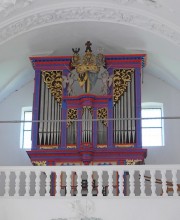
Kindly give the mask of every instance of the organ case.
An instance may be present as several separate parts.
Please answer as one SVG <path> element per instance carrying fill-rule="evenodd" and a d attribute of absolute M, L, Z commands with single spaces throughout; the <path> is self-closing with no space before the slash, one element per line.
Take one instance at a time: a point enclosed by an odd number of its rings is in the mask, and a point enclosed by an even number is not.
<path fill-rule="evenodd" d="M 141 121 L 136 119 L 141 118 L 141 75 L 145 62 L 146 55 L 142 54 L 134 55 L 104 55 L 101 53 L 94 55 L 90 45 L 87 41 L 85 53 L 82 58 L 79 54 L 79 49 L 73 49 L 74 54 L 72 56 L 60 57 L 31 57 L 30 59 L 35 70 L 35 85 L 33 109 L 33 119 L 32 150 L 27 152 L 33 163 L 37 161 L 45 161 L 47 165 L 65 164 L 69 163 L 74 164 L 125 164 L 129 161 L 135 161 L 138 163 L 143 163 L 146 156 L 146 149 L 142 149 L 141 140 Z"/>

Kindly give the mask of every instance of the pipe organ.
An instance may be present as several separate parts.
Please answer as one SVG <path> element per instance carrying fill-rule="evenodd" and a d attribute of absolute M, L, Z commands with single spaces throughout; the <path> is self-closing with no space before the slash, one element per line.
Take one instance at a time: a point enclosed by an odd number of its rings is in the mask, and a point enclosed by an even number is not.
<path fill-rule="evenodd" d="M 141 140 L 141 121 L 136 119 L 141 118 L 141 75 L 145 62 L 146 54 L 124 55 L 105 55 L 101 52 L 97 54 L 92 53 L 91 43 L 87 41 L 84 55 L 81 57 L 79 53 L 80 49 L 73 49 L 73 56 L 41 57 L 30 57 L 35 73 L 35 81 L 33 107 L 32 144 L 32 149 L 27 152 L 33 164 L 36 164 L 43 161 L 43 164 L 50 165 L 76 165 L 84 164 L 88 165 L 101 164 L 124 164 L 135 163 L 142 164 L 146 155 L 146 149 L 142 149 Z"/>

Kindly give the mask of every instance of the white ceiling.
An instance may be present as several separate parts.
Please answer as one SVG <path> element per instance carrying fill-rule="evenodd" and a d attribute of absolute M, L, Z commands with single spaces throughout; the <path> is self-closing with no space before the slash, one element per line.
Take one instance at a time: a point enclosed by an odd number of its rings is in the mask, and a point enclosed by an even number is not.
<path fill-rule="evenodd" d="M 72 55 L 72 48 L 76 47 L 80 47 L 83 54 L 85 48 L 84 44 L 89 39 L 93 44 L 94 51 L 99 47 L 104 48 L 104 54 L 139 53 L 147 53 L 147 65 L 145 69 L 145 73 L 154 75 L 166 81 L 178 89 L 180 89 L 180 4 L 180 0 L 82 0 L 80 1 L 72 0 L 0 0 L 0 102 L 11 93 L 18 89 L 33 79 L 34 73 L 28 58 L 29 56 L 38 55 Z"/>

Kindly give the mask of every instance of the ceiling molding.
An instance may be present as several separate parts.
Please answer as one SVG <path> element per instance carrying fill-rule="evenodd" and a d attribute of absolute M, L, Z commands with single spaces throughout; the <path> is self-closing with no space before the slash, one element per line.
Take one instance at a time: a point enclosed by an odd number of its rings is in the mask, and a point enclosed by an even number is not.
<path fill-rule="evenodd" d="M 176 45 L 180 46 L 180 32 L 179 27 L 164 20 L 152 14 L 146 13 L 137 9 L 134 9 L 126 7 L 118 7 L 114 4 L 103 4 L 103 7 L 97 4 L 94 4 L 82 6 L 82 2 L 78 4 L 80 6 L 69 4 L 62 5 L 64 4 L 55 5 L 50 8 L 40 8 L 40 10 L 36 10 L 25 13 L 22 15 L 6 21 L 6 22 L 0 24 L 0 45 L 15 37 L 22 34 L 32 30 L 56 24 L 71 22 L 78 22 L 91 21 L 113 23 L 123 24 L 125 25 L 137 27 L 144 30 L 149 31 L 176 44 Z"/>
<path fill-rule="evenodd" d="M 4 15 L 2 16 L 7 16 L 14 11 L 17 11 L 15 10 L 25 8 L 30 5 L 31 5 L 32 2 L 36 0 L 20 0 L 22 1 L 16 0 L 2 0 L 4 1 L 0 1 L 0 14 Z"/>
<path fill-rule="evenodd" d="M 137 4 L 149 7 L 156 8 L 163 8 L 170 12 L 173 12 L 173 9 L 165 4 L 163 0 L 112 0 L 115 2 L 122 4 L 131 5 L 129 4 L 133 5 L 131 4 Z"/>

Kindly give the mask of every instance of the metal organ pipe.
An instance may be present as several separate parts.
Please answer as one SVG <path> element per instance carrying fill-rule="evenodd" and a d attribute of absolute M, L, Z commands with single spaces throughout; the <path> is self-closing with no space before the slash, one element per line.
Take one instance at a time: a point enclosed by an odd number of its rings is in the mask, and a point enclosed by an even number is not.
<path fill-rule="evenodd" d="M 83 142 L 86 142 L 86 108 L 84 108 L 84 115 L 83 113 L 84 117 L 84 122 L 83 135 Z"/>
<path fill-rule="evenodd" d="M 48 144 L 48 138 L 47 134 L 48 130 L 48 121 L 47 123 L 48 117 L 47 119 L 48 111 L 48 89 L 46 85 L 45 85 L 44 89 L 45 87 L 44 99 L 45 97 L 44 108 L 44 120 L 46 120 L 44 123 L 44 132 L 43 130 L 44 138 L 44 144 Z"/>
<path fill-rule="evenodd" d="M 128 117 L 127 116 L 126 114 L 127 112 L 127 107 L 126 103 L 127 105 L 126 98 L 126 93 L 127 93 L 125 90 L 124 99 L 124 118 Z M 127 132 L 127 124 L 125 119 L 124 122 L 124 143 L 128 143 L 126 142 Z"/>
<path fill-rule="evenodd" d="M 51 144 L 55 143 L 55 142 L 56 128 L 55 130 L 56 126 L 55 123 L 56 122 L 52 122 L 52 132 L 53 132 L 51 136 L 52 136 Z M 52 101 L 52 105 L 53 109 L 52 114 L 52 120 L 54 121 L 55 120 L 55 101 L 53 96 Z"/>
<path fill-rule="evenodd" d="M 40 105 L 39 120 L 40 118 L 39 127 L 39 135 L 38 144 L 41 145 L 59 145 L 60 143 L 60 139 L 61 121 L 60 123 L 61 117 L 61 107 L 60 105 L 51 93 L 50 88 L 49 90 L 47 86 L 44 82 L 42 75 L 41 77 L 41 81 L 40 100 Z"/>
<path fill-rule="evenodd" d="M 83 109 L 82 122 L 82 142 L 87 143 L 92 142 L 92 115 L 89 108 L 88 107 L 84 107 Z"/>
<path fill-rule="evenodd" d="M 129 102 L 128 97 L 129 99 L 128 94 L 128 88 L 127 86 L 126 99 L 126 107 L 127 105 L 126 112 L 126 116 L 128 119 L 129 113 L 128 115 L 129 111 L 128 113 L 130 106 L 129 107 Z M 126 132 L 126 142 L 129 143 L 129 120 L 126 120 L 126 125 L 127 127 Z M 128 84 L 129 86 L 129 83 Z"/>
<path fill-rule="evenodd" d="M 119 121 L 117 117 L 118 107 L 120 105 L 117 105 L 117 102 L 114 107 L 114 111 L 113 109 L 114 113 L 114 118 L 116 118 L 116 120 L 114 122 L 114 142 L 117 143 L 118 141 L 118 125 Z"/>
<path fill-rule="evenodd" d="M 104 125 L 100 119 L 98 122 L 98 142 L 96 143 L 101 144 L 107 144 L 107 126 Z M 116 135 L 115 133 L 114 135 Z"/>
<path fill-rule="evenodd" d="M 61 110 L 62 112 L 61 107 L 57 101 L 56 100 L 57 112 L 57 120 L 59 120 L 55 123 L 57 123 L 57 133 L 56 134 L 57 144 L 60 144 L 61 138 L 61 122 L 60 124 L 61 117 L 61 113 L 62 115 Z"/>
<path fill-rule="evenodd" d="M 131 104 L 132 108 L 131 109 L 131 117 L 134 118 L 135 118 L 135 79 L 134 74 L 132 74 L 131 89 L 132 87 L 131 91 L 131 95 L 132 99 Z M 135 131 L 136 131 L 135 128 L 136 121 L 134 120 L 132 120 L 132 130 L 131 128 L 132 134 L 132 141 L 133 143 L 137 140 L 135 140 L 135 134 L 136 136 Z"/>
<path fill-rule="evenodd" d="M 135 123 L 136 123 L 134 119 L 129 120 L 128 118 L 135 118 L 135 90 L 134 92 L 135 86 L 134 73 L 131 73 L 131 81 L 129 81 L 126 89 L 122 95 L 121 96 L 118 102 L 115 103 L 113 111 L 114 113 L 114 118 L 116 118 L 116 120 L 114 122 L 114 136 L 113 134 L 115 144 L 124 144 L 135 143 Z"/>
<path fill-rule="evenodd" d="M 127 93 L 128 99 L 127 97 L 128 101 L 128 108 L 127 117 L 130 118 L 131 118 L 131 91 L 130 93 L 131 81 L 129 84 L 128 82 Z M 131 131 L 132 133 L 131 125 L 131 121 L 129 120 L 127 120 L 128 131 L 127 129 L 128 140 L 127 138 L 128 143 L 131 143 Z"/>
<path fill-rule="evenodd" d="M 57 144 L 58 142 L 57 141 L 57 137 L 56 139 L 57 135 L 57 121 L 54 121 L 53 125 L 54 125 L 54 143 Z M 57 118 L 57 112 L 55 99 L 54 101 L 54 120 Z"/>
<path fill-rule="evenodd" d="M 89 125 L 89 141 L 92 142 L 92 117 L 93 119 L 92 114 L 89 109 L 89 120 L 90 118 Z"/>
<path fill-rule="evenodd" d="M 83 109 L 82 122 L 82 142 L 85 142 L 85 109 Z"/>
<path fill-rule="evenodd" d="M 47 120 L 50 120 L 51 117 L 50 118 L 51 112 L 51 104 L 50 93 L 49 95 L 50 92 L 48 88 L 47 92 L 48 90 L 47 97 L 47 101 L 48 99 L 47 105 L 48 103 L 47 107 L 48 105 L 47 112 Z M 50 145 L 50 123 L 52 122 L 48 121 L 50 122 L 47 122 L 47 135 L 46 133 L 47 140 L 46 144 L 49 145 Z"/>
<path fill-rule="evenodd" d="M 85 142 L 89 142 L 87 140 L 87 108 L 85 108 Z"/>
<path fill-rule="evenodd" d="M 53 133 L 54 135 L 54 113 L 53 115 L 54 111 L 54 104 L 53 106 L 54 97 L 52 97 L 51 102 L 51 116 L 50 117 L 52 121 L 49 122 L 51 122 L 50 125 L 50 144 L 52 145 L 54 142 Z"/>
<path fill-rule="evenodd" d="M 43 121 L 44 111 L 44 83 L 42 81 L 42 77 L 41 80 L 41 90 L 40 94 L 41 92 L 40 107 L 40 115 L 39 119 L 40 117 L 39 127 L 39 131 L 38 144 L 44 143 L 44 133 L 43 135 L 44 123 L 41 121 Z"/>
<path fill-rule="evenodd" d="M 73 144 L 76 144 L 76 140 L 77 128 L 76 130 L 77 126 L 77 122 L 75 121 L 73 124 Z"/>
<path fill-rule="evenodd" d="M 70 124 L 67 128 L 67 144 L 76 144 L 76 133 L 77 135 L 76 129 L 77 123 L 78 122 L 74 121 L 71 123 Z"/>
<path fill-rule="evenodd" d="M 88 124 L 87 128 L 88 136 L 88 142 L 91 142 L 90 127 L 90 121 L 88 121 L 88 123 L 86 124 Z M 87 110 L 87 115 L 88 117 L 86 118 L 90 119 L 90 115 L 91 115 L 88 109 Z"/>
<path fill-rule="evenodd" d="M 122 142 L 120 143 L 124 143 L 124 120 L 121 120 L 121 134 Z M 122 95 L 121 100 L 121 113 L 123 119 L 124 117 L 124 99 Z"/>
<path fill-rule="evenodd" d="M 113 136 L 114 142 L 116 139 L 117 132 L 116 129 L 116 121 L 114 121 L 114 125 L 113 129 L 114 129 Z M 116 108 L 114 106 L 113 111 L 114 118 L 116 118 Z"/>
<path fill-rule="evenodd" d="M 84 136 L 83 134 L 84 138 L 83 142 L 86 142 L 86 122 L 87 124 L 86 119 L 86 108 L 84 108 L 84 121 L 85 119 L 84 124 L 84 131 L 83 129 Z"/>
<path fill-rule="evenodd" d="M 116 131 L 117 134 L 116 135 L 118 144 L 120 141 L 120 126 L 121 128 L 119 117 L 121 118 L 121 116 L 122 118 L 120 109 L 121 105 L 120 106 L 121 102 L 119 101 L 116 106 L 116 118 L 118 118 L 117 123 L 117 133 Z"/>

